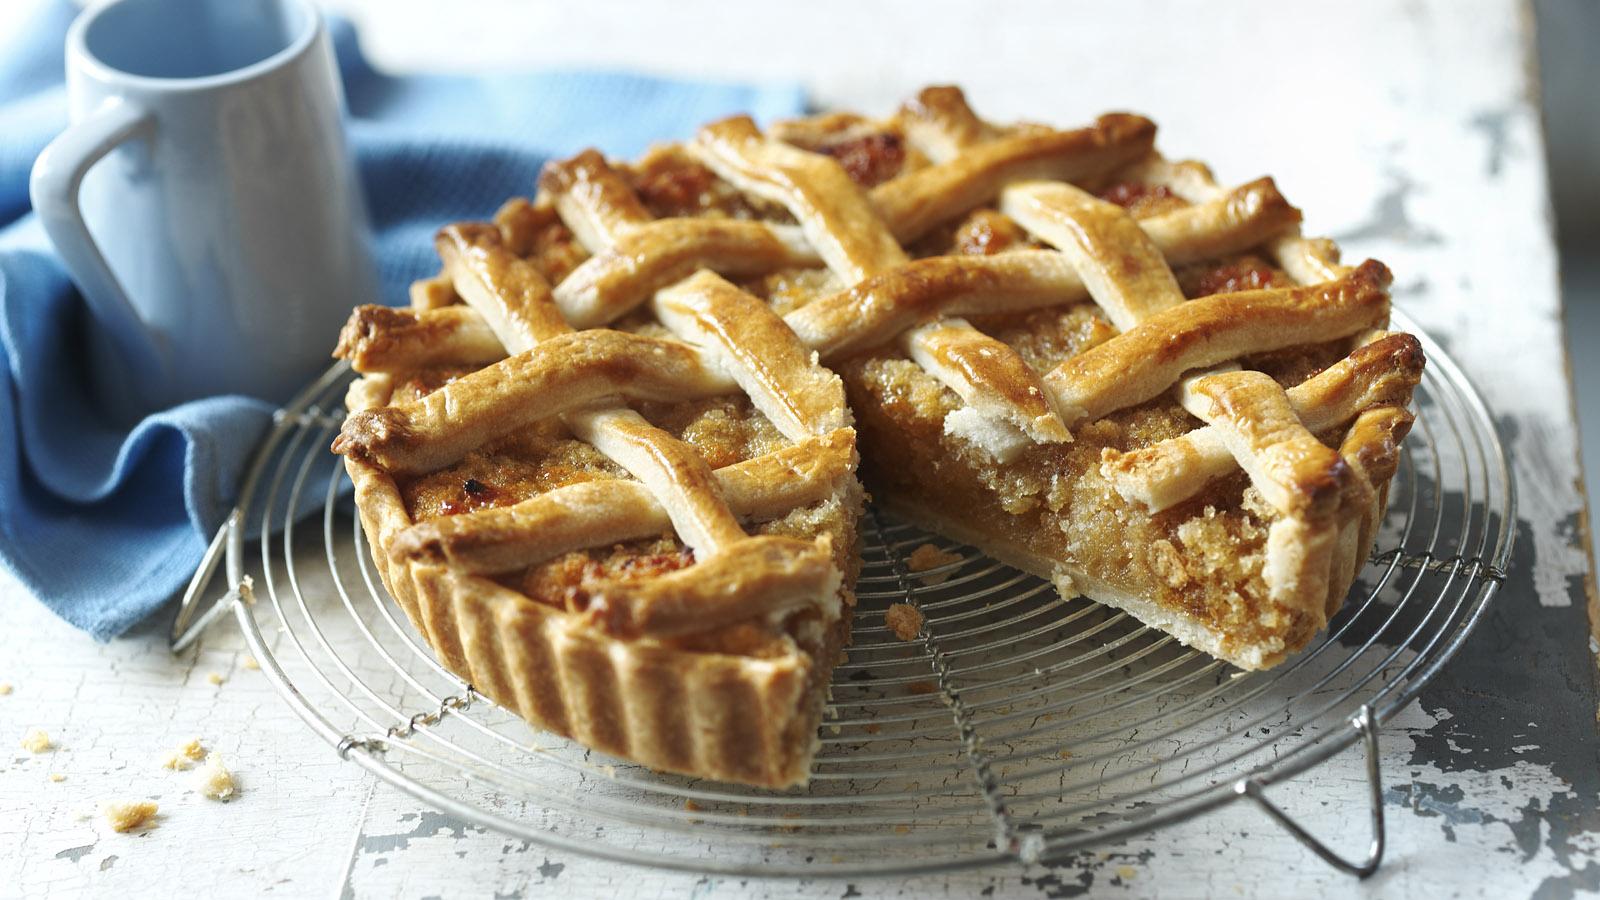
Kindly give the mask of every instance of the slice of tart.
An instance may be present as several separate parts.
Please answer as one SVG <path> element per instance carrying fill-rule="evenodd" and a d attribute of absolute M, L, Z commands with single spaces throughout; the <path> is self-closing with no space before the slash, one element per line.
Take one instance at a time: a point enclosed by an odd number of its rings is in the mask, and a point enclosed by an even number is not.
<path fill-rule="evenodd" d="M 680 281 L 617 329 L 572 330 L 561 317 L 543 271 L 519 255 L 540 232 L 542 217 L 518 206 L 495 225 L 452 225 L 439 235 L 451 292 L 465 304 L 432 306 L 424 285 L 412 310 L 362 307 L 346 327 L 337 351 L 365 375 L 347 393 L 349 416 L 333 449 L 345 454 L 359 512 L 383 581 L 445 665 L 493 700 L 539 726 L 655 769 L 772 787 L 801 783 L 808 775 L 828 683 L 848 635 L 859 559 L 854 527 L 861 503 L 853 433 L 839 377 L 822 368 L 769 307 L 708 271 Z"/>

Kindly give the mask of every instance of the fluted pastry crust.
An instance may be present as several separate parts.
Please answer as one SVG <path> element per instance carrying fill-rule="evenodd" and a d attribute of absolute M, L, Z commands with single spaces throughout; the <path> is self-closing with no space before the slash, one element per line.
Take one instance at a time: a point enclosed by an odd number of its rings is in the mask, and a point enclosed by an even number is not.
<path fill-rule="evenodd" d="M 1337 610 L 1374 538 L 1424 362 L 1415 337 L 1388 332 L 1390 272 L 1375 260 L 1343 267 L 1332 243 L 1299 234 L 1300 214 L 1266 177 L 1225 190 L 1203 166 L 1159 157 L 1150 120 L 1116 112 L 1076 130 L 983 122 L 956 88 L 927 88 L 888 121 L 836 113 L 760 128 L 746 116 L 723 120 L 628 167 L 590 151 L 545 167 L 535 200 L 510 200 L 490 223 L 456 223 L 439 232 L 442 274 L 413 286 L 411 310 L 360 309 L 342 336 L 339 352 L 362 371 L 340 439 L 382 577 L 447 665 L 536 724 L 657 768 L 771 786 L 804 780 L 826 679 L 847 636 L 856 504 L 856 426 L 881 500 L 930 527 L 1132 615 L 1241 668 L 1268 668 L 1306 644 Z M 540 463 L 539 488 L 473 512 L 415 515 L 406 488 L 553 429 L 595 469 L 566 484 L 567 464 Z M 727 396 L 742 397 L 786 444 L 736 459 L 654 423 L 640 412 Z M 537 594 L 546 572 L 588 549 L 616 545 L 626 572 L 635 542 L 668 532 L 672 549 L 645 578 L 595 577 L 556 600 Z M 443 365 L 459 368 L 420 388 L 400 390 Z M 810 523 L 750 534 L 774 518 Z"/>

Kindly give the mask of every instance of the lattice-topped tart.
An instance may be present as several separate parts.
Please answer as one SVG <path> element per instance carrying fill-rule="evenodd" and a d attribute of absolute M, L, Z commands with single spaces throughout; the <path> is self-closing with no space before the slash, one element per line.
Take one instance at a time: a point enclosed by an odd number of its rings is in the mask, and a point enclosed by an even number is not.
<path fill-rule="evenodd" d="M 1389 271 L 1375 261 L 1343 267 L 1332 243 L 1299 235 L 1299 214 L 1266 178 L 1225 190 L 1202 165 L 1159 157 L 1148 119 L 1114 113 L 1078 130 L 982 122 L 955 88 L 928 88 L 886 122 L 837 113 L 773 125 L 765 134 L 745 117 L 709 124 L 689 143 L 660 146 L 632 165 L 590 151 L 546 167 L 535 200 L 510 200 L 490 223 L 449 225 L 437 239 L 444 272 L 415 286 L 410 310 L 363 307 L 347 327 L 338 351 L 361 372 L 339 441 L 384 581 L 450 668 L 534 723 L 659 769 L 776 787 L 806 778 L 827 680 L 847 641 L 855 570 L 856 438 L 874 499 L 934 529 L 1108 605 L 1242 668 L 1269 668 L 1306 644 L 1336 611 L 1372 544 L 1424 361 L 1415 337 L 1387 331 Z"/>

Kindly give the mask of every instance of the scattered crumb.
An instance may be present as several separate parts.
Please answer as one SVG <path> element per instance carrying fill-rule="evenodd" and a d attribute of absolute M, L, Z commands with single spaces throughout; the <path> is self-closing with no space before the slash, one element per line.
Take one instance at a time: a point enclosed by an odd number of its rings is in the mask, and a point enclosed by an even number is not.
<path fill-rule="evenodd" d="M 908 569 L 913 572 L 921 572 L 961 561 L 963 557 L 959 554 L 943 550 L 930 543 L 924 543 L 916 548 L 907 558 Z M 929 586 L 937 585 L 948 579 L 950 572 L 920 577 L 922 583 Z"/>
<path fill-rule="evenodd" d="M 253 578 L 249 575 L 244 575 L 241 580 L 238 586 L 238 592 L 240 599 L 248 605 L 254 605 L 255 601 L 255 597 L 253 591 Z"/>
<path fill-rule="evenodd" d="M 865 726 L 865 731 L 870 734 L 878 734 L 882 730 L 880 725 L 877 723 L 870 723 Z"/>
<path fill-rule="evenodd" d="M 241 661 L 242 668 L 249 670 L 259 670 L 260 666 L 255 657 L 247 655 Z"/>
<path fill-rule="evenodd" d="M 1058 754 L 1059 758 L 1064 759 L 1072 759 L 1073 753 L 1069 750 L 1061 750 Z"/>
<path fill-rule="evenodd" d="M 683 803 L 683 808 L 689 812 L 695 812 L 702 811 L 704 808 L 692 799 L 685 799 Z"/>
<path fill-rule="evenodd" d="M 190 768 L 192 762 L 203 759 L 206 755 L 206 751 L 199 738 L 194 738 L 165 755 L 162 759 L 161 764 L 162 768 L 173 770 L 186 770 Z"/>
<path fill-rule="evenodd" d="M 1136 870 L 1132 866 L 1126 865 L 1118 866 L 1117 875 L 1124 880 L 1130 880 L 1134 878 L 1136 874 Z"/>
<path fill-rule="evenodd" d="M 13 693 L 13 685 L 9 682 L 0 682 L 0 696 L 9 695 Z"/>
<path fill-rule="evenodd" d="M 236 796 L 237 786 L 232 774 L 222 763 L 219 756 L 214 753 L 208 756 L 205 764 L 198 772 L 196 784 L 200 793 L 213 800 L 226 801 Z"/>
<path fill-rule="evenodd" d="M 66 780 L 66 775 L 59 773 L 49 773 L 48 778 L 51 782 L 58 783 L 62 782 Z"/>
<path fill-rule="evenodd" d="M 54 749 L 54 745 L 49 736 L 42 728 L 32 727 L 25 732 L 20 742 L 22 748 L 32 753 L 39 754 Z"/>
<path fill-rule="evenodd" d="M 910 827 L 904 824 L 895 825 L 894 831 L 898 834 L 906 834 L 910 833 Z"/>
<path fill-rule="evenodd" d="M 102 810 L 103 815 L 114 831 L 121 833 L 140 828 L 150 822 L 158 813 L 158 805 L 150 801 L 111 801 L 103 805 Z"/>
<path fill-rule="evenodd" d="M 907 693 L 918 695 L 924 695 L 938 693 L 937 685 L 930 681 L 924 681 L 911 682 L 906 687 Z"/>
<path fill-rule="evenodd" d="M 223 684 L 225 680 L 224 676 L 216 672 L 210 672 L 207 676 L 207 681 L 213 685 L 219 685 Z"/>
<path fill-rule="evenodd" d="M 885 622 L 901 641 L 912 641 L 917 639 L 924 622 L 924 616 L 917 608 L 908 603 L 895 603 L 888 607 L 885 614 Z"/>
<path fill-rule="evenodd" d="M 616 766 L 609 764 L 602 766 L 602 771 L 608 779 L 615 780 L 617 776 Z"/>

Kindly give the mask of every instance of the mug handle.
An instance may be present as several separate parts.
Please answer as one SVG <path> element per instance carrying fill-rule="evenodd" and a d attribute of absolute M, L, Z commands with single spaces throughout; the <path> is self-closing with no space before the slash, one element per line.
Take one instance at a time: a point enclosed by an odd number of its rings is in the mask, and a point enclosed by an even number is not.
<path fill-rule="evenodd" d="M 89 231 L 79 204 L 80 187 L 87 172 L 111 151 L 154 123 L 151 113 L 128 101 L 112 100 L 52 140 L 36 160 L 30 176 L 30 199 L 48 236 L 97 317 L 103 321 L 133 371 L 164 371 L 158 338 L 144 323 Z"/>

